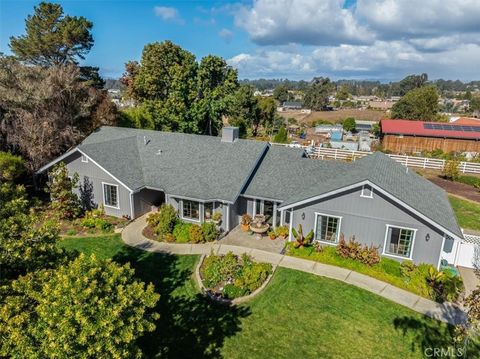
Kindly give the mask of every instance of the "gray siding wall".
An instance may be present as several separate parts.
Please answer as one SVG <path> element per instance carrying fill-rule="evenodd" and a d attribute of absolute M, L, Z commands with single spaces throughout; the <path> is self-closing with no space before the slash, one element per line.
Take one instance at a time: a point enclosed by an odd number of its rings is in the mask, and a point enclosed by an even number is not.
<path fill-rule="evenodd" d="M 301 223 L 305 234 L 314 229 L 315 223 L 315 212 L 342 217 L 340 232 L 344 234 L 346 241 L 354 234 L 356 240 L 364 244 L 379 246 L 379 252 L 382 253 L 384 244 L 387 224 L 402 227 L 417 229 L 412 256 L 412 260 L 416 263 L 426 262 L 437 267 L 442 248 L 443 234 L 433 227 L 400 207 L 375 191 L 372 199 L 360 197 L 361 189 L 349 192 L 294 208 L 293 219 L 293 227 L 297 228 Z M 427 233 L 431 238 L 426 241 Z M 305 214 L 304 220 L 301 215 Z"/>
<path fill-rule="evenodd" d="M 78 172 L 79 178 L 79 184 L 83 186 L 84 177 L 87 176 L 93 185 L 93 202 L 97 205 L 104 204 L 102 182 L 112 184 L 118 186 L 118 201 L 119 207 L 118 209 L 105 206 L 105 210 L 106 214 L 118 217 L 126 215 L 131 216 L 130 197 L 130 191 L 112 177 L 102 169 L 91 161 L 90 160 L 86 163 L 81 161 L 81 154 L 76 152 L 64 160 L 70 175 Z"/>

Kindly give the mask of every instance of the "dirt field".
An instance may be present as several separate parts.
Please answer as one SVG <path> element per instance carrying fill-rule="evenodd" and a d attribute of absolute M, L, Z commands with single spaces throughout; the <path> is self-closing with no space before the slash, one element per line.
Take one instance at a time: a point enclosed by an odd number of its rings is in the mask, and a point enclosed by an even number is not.
<path fill-rule="evenodd" d="M 296 119 L 299 123 L 303 123 L 310 124 L 312 121 L 323 120 L 331 122 L 338 122 L 348 117 L 352 117 L 358 120 L 367 120 L 378 121 L 385 116 L 385 112 L 381 111 L 373 110 L 347 109 L 342 109 L 335 111 L 312 111 L 312 113 L 308 115 L 304 114 L 299 111 L 292 111 L 278 112 L 282 117 L 289 118 L 291 117 Z"/>

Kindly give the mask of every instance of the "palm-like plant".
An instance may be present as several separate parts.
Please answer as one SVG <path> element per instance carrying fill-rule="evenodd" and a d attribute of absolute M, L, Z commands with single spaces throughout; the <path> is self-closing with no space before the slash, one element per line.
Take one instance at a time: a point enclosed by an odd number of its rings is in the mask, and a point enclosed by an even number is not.
<path fill-rule="evenodd" d="M 314 234 L 313 230 L 311 230 L 308 234 L 304 236 L 303 231 L 302 225 L 300 224 L 299 223 L 298 231 L 293 228 L 292 229 L 292 233 L 295 239 L 294 246 L 296 248 L 302 248 L 310 243 L 313 238 Z"/>

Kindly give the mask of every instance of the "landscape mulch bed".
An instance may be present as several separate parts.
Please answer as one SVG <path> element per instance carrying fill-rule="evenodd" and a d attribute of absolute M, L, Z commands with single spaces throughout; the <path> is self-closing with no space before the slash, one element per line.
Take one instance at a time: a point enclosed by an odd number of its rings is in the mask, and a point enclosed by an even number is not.
<path fill-rule="evenodd" d="M 461 183 L 455 182 L 438 177 L 431 177 L 427 179 L 442 188 L 449 193 L 459 196 L 463 197 L 470 200 L 480 202 L 480 194 L 479 190 L 471 186 Z"/>
<path fill-rule="evenodd" d="M 150 226 L 146 226 L 142 231 L 143 236 L 144 236 L 149 239 L 154 240 L 158 239 L 154 232 L 154 229 Z"/>

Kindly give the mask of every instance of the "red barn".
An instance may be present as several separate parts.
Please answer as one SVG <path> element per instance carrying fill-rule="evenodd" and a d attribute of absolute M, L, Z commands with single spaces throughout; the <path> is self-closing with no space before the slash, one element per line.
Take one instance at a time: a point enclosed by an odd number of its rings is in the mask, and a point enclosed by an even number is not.
<path fill-rule="evenodd" d="M 480 124 L 461 124 L 437 122 L 429 122 L 409 120 L 395 120 L 385 119 L 380 122 L 381 128 L 383 149 L 398 153 L 410 153 L 440 149 L 445 152 L 480 152 Z"/>

